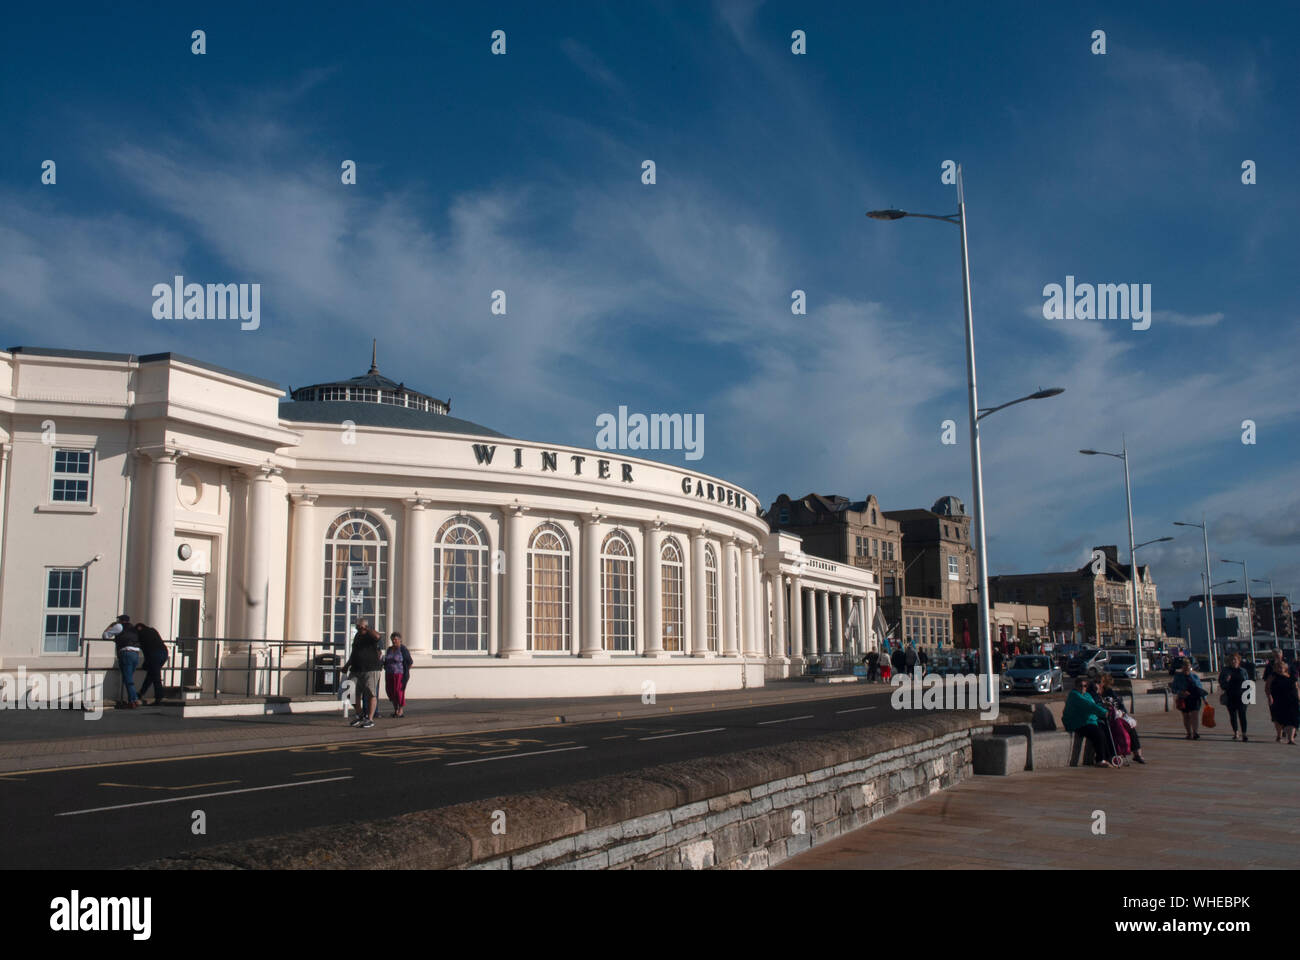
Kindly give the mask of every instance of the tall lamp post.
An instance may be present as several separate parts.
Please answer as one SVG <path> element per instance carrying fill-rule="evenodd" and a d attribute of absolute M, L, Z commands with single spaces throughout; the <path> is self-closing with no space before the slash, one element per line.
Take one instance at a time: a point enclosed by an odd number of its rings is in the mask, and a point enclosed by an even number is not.
<path fill-rule="evenodd" d="M 938 220 L 959 227 L 965 322 L 965 336 L 971 464 L 973 491 L 973 518 L 977 559 L 978 601 L 980 653 L 985 687 L 985 702 L 991 702 L 996 694 L 989 623 L 986 539 L 984 517 L 981 458 L 978 422 L 981 416 L 978 404 L 966 219 L 962 167 L 958 164 L 956 172 L 958 211 L 950 215 L 935 215 L 911 213 L 896 209 L 876 210 L 867 212 L 868 218 L 884 221 L 895 221 L 908 217 Z"/>
<path fill-rule="evenodd" d="M 1256 658 L 1256 644 L 1253 626 L 1253 605 L 1250 594 L 1250 580 L 1248 573 L 1246 561 L 1237 561 L 1220 558 L 1220 562 L 1242 565 L 1243 571 L 1242 581 L 1245 589 L 1245 599 L 1248 617 L 1248 625 L 1250 633 L 1250 646 L 1252 669 Z"/>
<path fill-rule="evenodd" d="M 1270 609 L 1272 630 L 1274 637 L 1274 648 L 1281 648 L 1280 637 L 1277 626 L 1277 610 L 1273 582 L 1271 578 L 1261 579 L 1257 578 L 1251 581 L 1255 583 L 1268 583 L 1270 587 Z"/>
<path fill-rule="evenodd" d="M 1131 569 L 1130 573 L 1132 612 L 1136 642 L 1135 649 L 1139 679 L 1145 679 L 1145 670 L 1143 664 L 1137 581 L 1138 573 L 1136 564 L 1131 501 L 1131 487 L 1129 461 L 1126 445 L 1126 439 L 1122 437 L 1122 453 L 1116 454 L 1088 449 L 1078 451 L 1084 455 L 1103 455 L 1122 460 L 1124 468 Z"/>
<path fill-rule="evenodd" d="M 1203 534 L 1206 594 L 1204 598 L 1206 615 L 1207 631 L 1211 669 L 1217 669 L 1217 638 L 1215 632 L 1213 615 L 1212 576 L 1209 556 L 1207 524 L 1204 513 L 1201 524 L 1174 521 L 1174 525 L 1178 526 L 1200 528 Z"/>

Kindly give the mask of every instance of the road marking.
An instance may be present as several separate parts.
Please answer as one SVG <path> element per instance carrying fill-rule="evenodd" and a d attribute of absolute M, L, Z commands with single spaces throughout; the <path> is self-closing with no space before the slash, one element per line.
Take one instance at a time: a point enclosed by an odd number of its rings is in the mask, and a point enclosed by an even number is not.
<path fill-rule="evenodd" d="M 534 756 L 552 753 L 586 749 L 586 746 L 574 746 L 556 749 L 503 755 L 491 757 L 487 757 L 470 760 L 458 761 L 446 764 L 448 766 L 453 766 L 486 762 L 503 759 Z"/>
<path fill-rule="evenodd" d="M 622 739 L 627 738 L 628 735 L 624 734 L 620 735 L 605 737 L 603 737 L 602 740 L 611 740 Z"/>
<path fill-rule="evenodd" d="M 793 717 L 759 722 L 759 725 L 765 725 L 789 722 L 795 721 L 796 720 L 809 719 L 813 718 L 813 715 L 805 715 L 803 716 Z"/>
<path fill-rule="evenodd" d="M 351 775 L 319 780 L 280 784 L 194 795 L 150 801 L 146 801 L 58 813 L 54 816 L 67 816 L 155 805 L 228 795 L 239 794 L 354 779 Z"/>
<path fill-rule="evenodd" d="M 835 711 L 836 714 L 859 712 L 867 710 L 877 709 L 876 705 L 875 706 L 862 707 L 842 710 Z"/>
<path fill-rule="evenodd" d="M 666 734 L 637 738 L 642 741 L 653 740 L 707 733 L 716 732 L 726 729 L 719 727 L 700 730 Z"/>
<path fill-rule="evenodd" d="M 305 776 L 329 773 L 336 773 L 348 771 L 353 768 L 335 768 L 333 769 L 308 771 L 292 774 L 295 776 Z"/>
<path fill-rule="evenodd" d="M 109 787 L 118 787 L 135 789 L 162 790 L 172 791 L 194 789 L 231 784 L 241 782 L 237 779 L 222 781 L 210 782 L 174 787 L 150 785 L 139 785 L 111 782 L 103 782 L 98 786 Z"/>

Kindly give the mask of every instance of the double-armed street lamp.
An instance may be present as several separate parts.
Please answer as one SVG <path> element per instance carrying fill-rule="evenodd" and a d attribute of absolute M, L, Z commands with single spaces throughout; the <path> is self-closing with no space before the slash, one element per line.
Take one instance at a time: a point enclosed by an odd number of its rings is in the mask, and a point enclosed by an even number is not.
<path fill-rule="evenodd" d="M 1132 611 L 1136 641 L 1135 648 L 1139 679 L 1145 678 L 1145 671 L 1143 663 L 1137 580 L 1138 576 L 1135 554 L 1137 548 L 1134 543 L 1131 497 L 1131 485 L 1129 463 L 1129 456 L 1127 452 L 1126 439 L 1122 437 L 1122 451 L 1118 454 L 1088 449 L 1078 451 L 1084 455 L 1100 455 L 1112 457 L 1121 460 L 1124 465 L 1124 472 L 1130 552 L 1130 572 Z"/>
<path fill-rule="evenodd" d="M 1207 631 L 1209 645 L 1211 668 L 1215 669 L 1217 665 L 1216 636 L 1212 608 L 1213 608 L 1212 595 L 1213 586 L 1211 582 L 1212 576 L 1209 557 L 1207 524 L 1204 514 L 1200 524 L 1174 521 L 1174 525 L 1178 526 L 1200 528 L 1203 534 L 1204 560 L 1205 564 L 1204 579 L 1206 586 L 1205 604 Z"/>
<path fill-rule="evenodd" d="M 974 540 L 977 556 L 978 607 L 981 674 L 984 679 L 986 702 L 991 702 L 998 689 L 993 674 L 991 639 L 990 634 L 986 539 L 984 517 L 981 455 L 978 424 L 982 418 L 1016 403 L 1059 395 L 1064 389 L 1056 388 L 1044 390 L 983 411 L 978 407 L 966 217 L 962 168 L 959 164 L 956 170 L 958 209 L 954 215 L 936 215 L 913 213 L 895 209 L 868 211 L 867 216 L 873 220 L 894 221 L 909 217 L 939 220 L 959 227 L 965 322 L 965 336 L 971 469 L 972 475 Z"/>

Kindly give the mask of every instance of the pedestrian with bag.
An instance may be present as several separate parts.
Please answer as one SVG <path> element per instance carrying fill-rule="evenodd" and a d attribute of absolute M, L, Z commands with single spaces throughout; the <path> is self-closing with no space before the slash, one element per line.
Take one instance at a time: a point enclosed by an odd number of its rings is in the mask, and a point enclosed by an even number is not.
<path fill-rule="evenodd" d="M 1200 740 L 1199 728 L 1201 708 L 1208 696 L 1197 675 L 1192 671 L 1190 658 L 1185 658 L 1181 661 L 1178 671 L 1174 676 L 1170 686 L 1175 696 L 1175 705 L 1182 714 L 1186 734 L 1185 739 Z"/>
<path fill-rule="evenodd" d="M 1113 713 L 1112 722 L 1118 722 L 1123 728 L 1122 732 L 1128 740 L 1134 762 L 1145 765 L 1146 761 L 1142 754 L 1141 743 L 1136 719 L 1124 709 L 1122 692 L 1116 687 L 1110 673 L 1102 674 L 1100 689 L 1101 700 Z"/>
<path fill-rule="evenodd" d="M 405 690 L 410 677 L 413 659 L 399 632 L 393 632 L 390 637 L 390 645 L 384 656 L 384 666 L 386 695 L 393 707 L 392 717 L 399 718 L 404 717 L 405 697 Z"/>
<path fill-rule="evenodd" d="M 1243 698 L 1245 686 L 1249 679 L 1246 671 L 1242 665 L 1242 657 L 1238 652 L 1234 652 L 1229 655 L 1227 664 L 1219 674 L 1219 682 L 1222 689 L 1220 701 L 1227 709 L 1233 732 L 1233 741 L 1238 740 L 1239 732 L 1241 742 L 1248 742 L 1246 708 Z"/>
<path fill-rule="evenodd" d="M 154 706 L 160 706 L 163 701 L 163 692 L 161 670 L 168 659 L 168 654 L 165 643 L 157 630 L 143 623 L 137 623 L 135 627 L 142 652 L 146 679 L 139 688 L 138 693 L 142 701 L 151 685 L 154 690 Z"/>
<path fill-rule="evenodd" d="M 128 614 L 121 614 L 102 634 L 102 639 L 114 641 L 124 692 L 126 696 L 125 706 L 129 709 L 135 709 L 141 705 L 134 683 L 134 673 L 140 663 L 142 651 L 139 645 L 139 636 Z"/>

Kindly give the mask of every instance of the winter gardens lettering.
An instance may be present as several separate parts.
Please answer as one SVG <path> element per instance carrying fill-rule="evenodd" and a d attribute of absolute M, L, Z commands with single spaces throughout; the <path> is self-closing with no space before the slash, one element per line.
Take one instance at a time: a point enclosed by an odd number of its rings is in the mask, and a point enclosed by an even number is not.
<path fill-rule="evenodd" d="M 748 511 L 748 497 L 739 491 L 705 479 L 684 475 L 681 480 L 682 493 L 744 511 Z M 584 474 L 584 465 L 589 457 L 579 454 L 566 454 L 566 458 L 571 463 L 574 476 L 594 476 L 600 480 L 614 479 L 611 460 L 600 458 L 595 459 L 594 474 L 589 466 Z M 561 453 L 557 451 L 540 450 L 535 452 L 540 456 L 539 467 L 542 473 L 559 471 Z M 498 445 L 475 443 L 472 447 L 477 463 L 492 465 Z M 619 482 L 633 483 L 633 464 L 620 461 Z M 513 469 L 525 469 L 524 449 L 516 446 L 513 450 Z"/>

